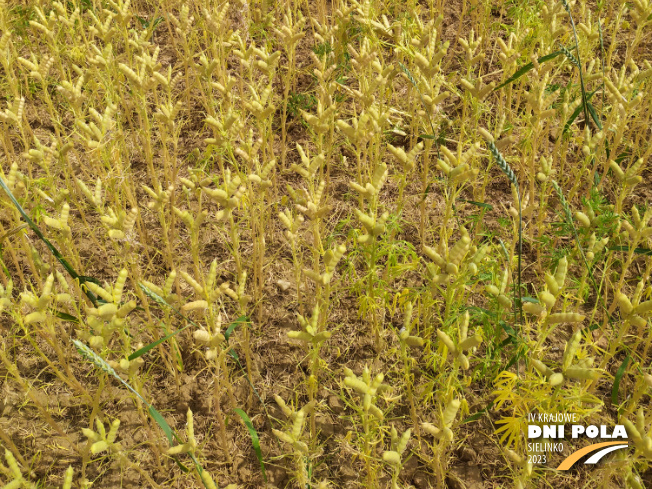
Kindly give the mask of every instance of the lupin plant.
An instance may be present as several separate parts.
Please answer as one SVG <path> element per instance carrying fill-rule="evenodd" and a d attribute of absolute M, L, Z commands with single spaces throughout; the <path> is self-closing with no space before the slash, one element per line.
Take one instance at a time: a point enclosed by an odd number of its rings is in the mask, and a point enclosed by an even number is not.
<path fill-rule="evenodd" d="M 379 428 L 384 419 L 384 413 L 376 404 L 380 395 L 389 390 L 390 386 L 383 383 L 384 376 L 381 372 L 372 378 L 369 369 L 366 365 L 360 378 L 349 369 L 345 368 L 344 385 L 356 392 L 359 397 L 352 400 L 352 405 L 360 418 L 362 426 L 362 454 L 365 463 L 368 487 L 373 487 L 377 476 L 373 459 L 373 451 L 380 435 Z"/>
<path fill-rule="evenodd" d="M 315 434 L 309 437 L 304 434 L 307 417 L 313 413 L 317 403 L 313 400 L 297 411 L 288 406 L 280 396 L 275 395 L 274 399 L 290 423 L 289 428 L 283 431 L 275 429 L 271 430 L 278 439 L 292 447 L 292 452 L 295 468 L 294 475 L 298 484 L 302 487 L 312 484 L 308 469 L 314 462 L 310 459 L 315 456 L 311 452 L 311 438 L 314 438 Z"/>

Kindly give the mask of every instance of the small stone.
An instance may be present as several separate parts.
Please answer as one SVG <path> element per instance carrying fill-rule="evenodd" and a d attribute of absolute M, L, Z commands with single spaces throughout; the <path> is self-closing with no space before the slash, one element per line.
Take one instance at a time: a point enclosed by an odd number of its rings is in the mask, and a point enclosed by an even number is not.
<path fill-rule="evenodd" d="M 281 279 L 277 281 L 276 284 L 280 289 L 282 292 L 286 292 L 291 286 L 292 285 L 291 282 Z"/>
<path fill-rule="evenodd" d="M 337 414 L 341 414 L 345 411 L 345 406 L 341 399 L 338 396 L 332 395 L 328 397 L 328 404 L 333 413 Z"/>

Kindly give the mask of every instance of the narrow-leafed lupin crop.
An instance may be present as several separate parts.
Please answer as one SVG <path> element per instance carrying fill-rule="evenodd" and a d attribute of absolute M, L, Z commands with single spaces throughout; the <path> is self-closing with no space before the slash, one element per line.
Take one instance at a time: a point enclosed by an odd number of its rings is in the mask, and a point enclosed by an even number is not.
<path fill-rule="evenodd" d="M 553 482 L 552 462 L 534 464 L 523 435 L 528 413 L 575 413 L 587 424 L 603 425 L 612 412 L 626 428 L 632 449 L 613 454 L 618 463 L 576 472 L 578 485 L 640 489 L 650 477 L 651 415 L 645 404 L 652 384 L 652 206 L 648 203 L 652 66 L 646 57 L 652 7 L 648 0 L 573 3 L 569 1 L 517 2 L 507 10 L 509 28 L 493 23 L 491 9 L 444 3 L 424 9 L 416 2 L 353 0 L 284 3 L 189 0 L 178 2 L 0 0 L 0 68 L 5 95 L 0 107 L 0 198 L 0 358 L 6 389 L 0 428 L 0 487 L 102 487 L 126 481 L 142 487 L 363 487 L 450 486 L 470 463 L 481 465 L 482 478 L 520 489 Z M 45 446 L 75 454 L 49 463 L 40 454 Z M 478 437 L 487 440 L 471 450 L 459 448 Z M 143 436 L 126 426 L 137 418 Z M 566 440 L 573 451 L 587 440 Z"/>

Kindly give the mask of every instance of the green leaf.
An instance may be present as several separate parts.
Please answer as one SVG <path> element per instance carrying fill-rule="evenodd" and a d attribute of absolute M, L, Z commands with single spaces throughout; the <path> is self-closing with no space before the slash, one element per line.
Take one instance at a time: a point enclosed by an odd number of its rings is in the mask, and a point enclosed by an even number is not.
<path fill-rule="evenodd" d="M 76 317 L 66 313 L 56 310 L 52 310 L 53 314 L 57 317 L 65 321 L 73 322 L 75 323 L 79 323 L 79 319 Z"/>
<path fill-rule="evenodd" d="M 531 297 L 523 297 L 520 299 L 524 302 L 527 302 L 535 304 L 539 304 L 539 300 L 535 298 Z"/>
<path fill-rule="evenodd" d="M 423 139 L 427 139 L 436 140 L 437 138 L 436 136 L 429 134 L 421 134 L 417 137 Z"/>
<path fill-rule="evenodd" d="M 260 444 L 259 438 L 256 430 L 247 414 L 242 410 L 238 408 L 234 408 L 234 412 L 240 416 L 248 430 L 251 437 L 253 447 L 260 464 L 263 477 L 265 482 L 267 482 L 267 479 Z"/>
<path fill-rule="evenodd" d="M 129 362 L 143 355 L 153 348 L 178 334 L 188 328 L 191 325 L 186 325 L 186 326 L 175 331 L 147 345 L 141 348 L 135 352 L 131 354 L 128 358 Z"/>
<path fill-rule="evenodd" d="M 0 185 L 6 193 L 12 202 L 29 226 L 42 241 L 60 263 L 61 263 L 72 278 L 79 280 L 80 285 L 86 281 L 84 277 L 78 274 L 61 254 L 43 234 L 38 227 L 30 218 L 22 207 L 18 202 L 6 184 L 4 179 L 0 178 Z M 97 300 L 94 294 L 89 290 L 87 289 L 83 291 L 91 301 L 97 308 Z"/>
<path fill-rule="evenodd" d="M 612 389 L 611 396 L 611 401 L 614 406 L 618 406 L 619 390 L 620 384 L 630 360 L 630 355 L 628 354 L 623 361 L 621 365 L 618 369 L 615 375 L 614 382 Z"/>
<path fill-rule="evenodd" d="M 531 62 L 525 65 L 518 70 L 507 80 L 495 88 L 494 91 L 495 91 L 513 82 L 534 68 L 534 64 Z M 537 59 L 538 64 L 555 58 L 564 53 L 561 51 L 557 51 Z"/>

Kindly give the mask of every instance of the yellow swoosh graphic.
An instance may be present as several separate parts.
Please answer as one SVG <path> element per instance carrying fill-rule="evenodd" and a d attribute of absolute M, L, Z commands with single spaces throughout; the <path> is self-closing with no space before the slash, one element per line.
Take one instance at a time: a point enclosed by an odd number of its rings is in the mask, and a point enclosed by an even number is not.
<path fill-rule="evenodd" d="M 622 445 L 624 441 L 618 441 L 614 442 L 606 442 L 594 444 L 590 445 L 579 450 L 573 453 L 563 460 L 556 470 L 565 471 L 569 469 L 580 459 L 584 456 L 600 448 L 616 445 Z"/>

